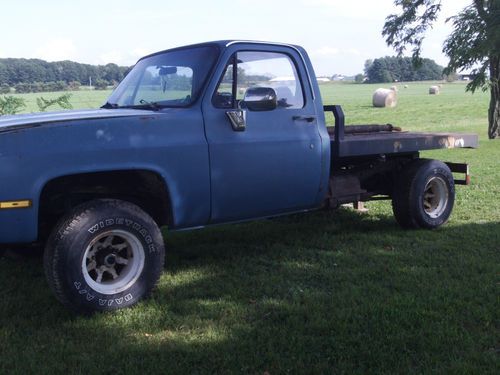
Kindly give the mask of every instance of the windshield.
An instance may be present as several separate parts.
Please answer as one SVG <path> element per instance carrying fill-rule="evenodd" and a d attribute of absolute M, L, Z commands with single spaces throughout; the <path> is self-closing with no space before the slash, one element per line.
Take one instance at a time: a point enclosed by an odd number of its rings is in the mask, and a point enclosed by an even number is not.
<path fill-rule="evenodd" d="M 196 100 L 217 57 L 217 48 L 213 46 L 203 46 L 176 50 L 159 54 L 140 60 L 115 90 L 108 99 L 107 104 L 114 108 L 121 107 L 140 107 L 151 106 L 155 108 L 162 107 L 183 107 L 188 106 Z"/>

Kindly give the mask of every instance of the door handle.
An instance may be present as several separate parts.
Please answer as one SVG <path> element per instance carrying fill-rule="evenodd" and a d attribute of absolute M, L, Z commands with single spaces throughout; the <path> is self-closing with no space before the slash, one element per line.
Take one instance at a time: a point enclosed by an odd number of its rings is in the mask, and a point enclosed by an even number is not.
<path fill-rule="evenodd" d="M 316 116 L 314 115 L 295 115 L 297 116 L 293 116 L 293 120 L 296 121 L 305 121 L 309 123 L 313 123 L 316 119 Z"/>
<path fill-rule="evenodd" d="M 232 129 L 235 131 L 244 131 L 246 128 L 246 111 L 239 109 L 237 110 L 232 110 L 226 111 L 226 115 L 227 115 L 231 123 Z"/>

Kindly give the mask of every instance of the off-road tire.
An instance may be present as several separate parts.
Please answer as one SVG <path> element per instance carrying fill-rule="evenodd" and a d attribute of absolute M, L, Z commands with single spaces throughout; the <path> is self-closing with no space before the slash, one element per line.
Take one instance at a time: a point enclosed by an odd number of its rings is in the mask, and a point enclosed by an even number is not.
<path fill-rule="evenodd" d="M 76 313 L 88 314 L 93 312 L 114 310 L 129 307 L 150 294 L 158 281 L 164 264 L 165 252 L 162 236 L 158 227 L 151 217 L 137 206 L 131 203 L 118 200 L 105 199 L 91 201 L 75 208 L 58 222 L 47 242 L 44 255 L 44 268 L 49 285 L 58 300 Z"/>
<path fill-rule="evenodd" d="M 404 168 L 395 178 L 395 182 L 392 197 L 392 206 L 394 215 L 397 222 L 404 228 L 421 228 L 434 229 L 446 223 L 453 209 L 455 194 L 454 179 L 449 167 L 444 163 L 438 160 L 418 159 L 407 164 Z"/>

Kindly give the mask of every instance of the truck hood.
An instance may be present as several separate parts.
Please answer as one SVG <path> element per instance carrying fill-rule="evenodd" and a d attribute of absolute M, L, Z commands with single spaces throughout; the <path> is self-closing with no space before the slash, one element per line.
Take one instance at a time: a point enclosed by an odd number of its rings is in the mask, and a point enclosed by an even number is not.
<path fill-rule="evenodd" d="M 0 116 L 0 132 L 14 131 L 32 127 L 36 127 L 52 123 L 74 121 L 78 120 L 79 121 L 92 119 L 109 118 L 125 117 L 151 115 L 151 111 L 147 110 L 131 109 L 94 109 L 92 110 L 78 110 L 54 112 L 49 112 L 15 115 Z"/>

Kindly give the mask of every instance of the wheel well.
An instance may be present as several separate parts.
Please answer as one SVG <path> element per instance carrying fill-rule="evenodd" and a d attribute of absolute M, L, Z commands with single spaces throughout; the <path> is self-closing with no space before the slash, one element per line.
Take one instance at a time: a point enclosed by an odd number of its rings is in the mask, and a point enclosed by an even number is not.
<path fill-rule="evenodd" d="M 144 170 L 123 170 L 119 171 L 112 171 L 78 174 L 59 177 L 48 182 L 44 187 L 41 193 L 39 207 L 39 239 L 45 240 L 59 218 L 77 205 L 94 199 L 105 198 L 121 199 L 136 204 L 151 216 L 159 226 L 171 224 L 173 219 L 168 188 L 163 178 L 157 173 Z"/>

